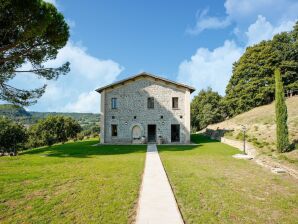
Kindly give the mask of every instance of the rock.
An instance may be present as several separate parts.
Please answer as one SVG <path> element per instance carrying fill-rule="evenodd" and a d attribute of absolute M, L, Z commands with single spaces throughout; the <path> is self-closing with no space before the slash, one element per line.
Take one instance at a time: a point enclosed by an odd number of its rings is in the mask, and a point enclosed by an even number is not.
<path fill-rule="evenodd" d="M 280 168 L 273 168 L 270 170 L 274 173 L 286 173 L 286 171 L 284 169 Z"/>
<path fill-rule="evenodd" d="M 237 159 L 241 159 L 250 160 L 254 158 L 250 156 L 245 154 L 236 154 L 232 156 Z"/>

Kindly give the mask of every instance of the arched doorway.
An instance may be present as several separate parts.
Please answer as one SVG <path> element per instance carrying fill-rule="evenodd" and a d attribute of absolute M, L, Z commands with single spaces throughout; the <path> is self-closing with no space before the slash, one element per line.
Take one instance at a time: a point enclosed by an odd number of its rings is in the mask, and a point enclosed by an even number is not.
<path fill-rule="evenodd" d="M 141 134 L 141 129 L 139 125 L 135 125 L 132 129 L 132 140 L 140 140 L 142 136 L 141 137 L 142 132 Z"/>

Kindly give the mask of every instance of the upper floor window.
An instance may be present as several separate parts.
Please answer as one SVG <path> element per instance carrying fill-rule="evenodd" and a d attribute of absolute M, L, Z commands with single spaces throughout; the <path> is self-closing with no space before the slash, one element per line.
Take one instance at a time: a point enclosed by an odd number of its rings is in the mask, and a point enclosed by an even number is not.
<path fill-rule="evenodd" d="M 178 109 L 178 97 L 172 97 L 172 108 L 174 109 Z"/>
<path fill-rule="evenodd" d="M 152 97 L 148 97 L 147 102 L 147 108 L 152 109 L 154 108 L 154 98 Z"/>
<path fill-rule="evenodd" d="M 116 137 L 117 135 L 117 125 L 113 124 L 111 126 L 111 133 L 113 137 Z"/>
<path fill-rule="evenodd" d="M 112 97 L 111 102 L 112 109 L 116 109 L 117 107 L 117 98 L 113 98 Z"/>

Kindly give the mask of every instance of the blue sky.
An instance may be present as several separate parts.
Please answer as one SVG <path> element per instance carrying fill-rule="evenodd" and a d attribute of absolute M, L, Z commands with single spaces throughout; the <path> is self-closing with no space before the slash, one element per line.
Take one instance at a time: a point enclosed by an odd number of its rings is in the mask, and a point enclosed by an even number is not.
<path fill-rule="evenodd" d="M 94 92 L 96 88 L 141 72 L 145 71 L 194 86 L 198 90 L 209 86 L 223 95 L 227 83 L 231 75 L 232 63 L 239 58 L 247 46 L 257 43 L 264 39 L 269 39 L 275 34 L 282 31 L 290 31 L 297 18 L 298 1 L 294 0 L 228 0 L 222 1 L 216 0 L 194 1 L 166 0 L 162 1 L 152 0 L 127 1 L 99 0 L 72 1 L 68 0 L 46 0 L 56 5 L 64 15 L 71 28 L 71 36 L 68 44 L 60 52 L 56 60 L 46 64 L 50 66 L 57 66 L 69 60 L 71 64 L 71 73 L 54 81 L 47 81 L 35 78 L 30 75 L 15 78 L 12 82 L 14 86 L 25 88 L 35 88 L 46 82 L 48 86 L 45 94 L 38 103 L 26 109 L 33 111 L 99 112 L 100 98 L 98 93 Z"/>

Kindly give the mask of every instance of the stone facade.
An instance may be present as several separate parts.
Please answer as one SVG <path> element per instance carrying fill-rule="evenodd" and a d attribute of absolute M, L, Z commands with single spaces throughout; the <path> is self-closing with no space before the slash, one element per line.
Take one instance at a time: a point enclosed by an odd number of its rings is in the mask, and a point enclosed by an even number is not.
<path fill-rule="evenodd" d="M 140 76 L 114 86 L 108 87 L 100 91 L 101 95 L 101 143 L 133 143 L 138 135 L 143 136 L 148 140 L 148 125 L 156 125 L 155 137 L 156 141 L 160 135 L 164 143 L 169 143 L 173 142 L 172 125 L 180 125 L 179 136 L 179 143 L 190 143 L 190 89 L 148 76 Z M 154 97 L 154 108 L 148 108 L 147 102 L 149 97 Z M 178 108 L 172 108 L 172 97 L 178 97 Z M 117 136 L 112 136 L 112 125 L 117 125 Z M 112 109 L 112 98 L 117 98 L 117 108 Z M 150 129 L 151 137 L 154 131 Z"/>

